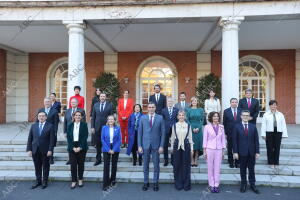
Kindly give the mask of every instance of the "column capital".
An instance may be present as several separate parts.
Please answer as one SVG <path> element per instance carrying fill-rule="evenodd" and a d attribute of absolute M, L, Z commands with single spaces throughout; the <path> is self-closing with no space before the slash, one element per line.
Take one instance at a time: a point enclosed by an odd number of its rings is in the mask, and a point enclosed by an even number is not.
<path fill-rule="evenodd" d="M 86 23 L 82 20 L 64 20 L 63 23 L 69 30 L 72 28 L 86 29 Z"/>
<path fill-rule="evenodd" d="M 238 27 L 244 19 L 244 17 L 242 16 L 229 16 L 225 17 L 221 17 L 218 23 L 219 25 L 219 26 L 223 27 L 223 30 L 238 30 Z"/>

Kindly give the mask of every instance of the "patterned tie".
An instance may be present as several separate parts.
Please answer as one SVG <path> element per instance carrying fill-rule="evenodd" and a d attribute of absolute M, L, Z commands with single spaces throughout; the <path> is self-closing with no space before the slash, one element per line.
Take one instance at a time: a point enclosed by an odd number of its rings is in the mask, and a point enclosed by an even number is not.
<path fill-rule="evenodd" d="M 151 115 L 150 118 L 150 128 L 152 128 L 153 122 L 153 115 Z"/>
<path fill-rule="evenodd" d="M 170 108 L 169 111 L 170 119 L 172 116 L 172 108 Z"/>
<path fill-rule="evenodd" d="M 248 136 L 248 124 L 245 124 L 245 135 Z"/>
<path fill-rule="evenodd" d="M 39 135 L 41 136 L 42 131 L 43 127 L 43 125 L 44 124 L 40 123 L 39 128 Z"/>
<path fill-rule="evenodd" d="M 236 108 L 234 108 L 234 120 L 237 120 L 237 117 Z"/>
<path fill-rule="evenodd" d="M 157 93 L 156 98 L 156 102 L 158 102 L 159 98 Z"/>
<path fill-rule="evenodd" d="M 251 99 L 249 97 L 248 102 L 248 109 L 250 109 L 251 105 Z"/>

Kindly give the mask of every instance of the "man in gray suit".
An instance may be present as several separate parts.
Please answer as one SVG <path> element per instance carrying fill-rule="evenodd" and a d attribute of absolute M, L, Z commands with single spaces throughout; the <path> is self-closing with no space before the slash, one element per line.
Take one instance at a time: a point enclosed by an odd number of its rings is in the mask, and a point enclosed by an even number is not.
<path fill-rule="evenodd" d="M 159 178 L 159 170 L 160 172 L 159 164 L 160 160 L 159 158 L 159 154 L 163 153 L 163 149 L 165 137 L 165 126 L 163 118 L 161 115 L 155 113 L 156 106 L 152 101 L 148 105 L 148 114 L 142 116 L 139 123 L 138 132 L 138 149 L 139 153 L 143 154 L 143 160 L 144 180 L 143 191 L 148 190 L 149 184 L 149 170 L 150 154 L 152 154 L 152 159 L 154 167 L 154 175 L 153 179 L 154 187 L 154 192 L 159 190 L 158 182 Z"/>
<path fill-rule="evenodd" d="M 68 126 L 72 123 L 73 115 L 76 111 L 80 111 L 81 112 L 83 116 L 82 121 L 85 122 L 86 122 L 86 118 L 85 111 L 83 109 L 79 108 L 78 107 L 78 100 L 75 98 L 74 97 L 71 101 L 71 108 L 67 109 L 65 113 L 64 120 L 64 125 L 63 127 L 65 139 L 67 136 L 67 130 Z M 68 159 L 68 162 L 67 160 L 66 165 L 70 164 Z"/>
<path fill-rule="evenodd" d="M 176 106 L 175 107 L 181 111 L 182 110 L 184 110 L 190 106 L 190 103 L 187 103 L 186 100 L 186 94 L 185 92 L 181 92 L 179 97 L 180 99 L 180 101 L 174 105 Z"/>

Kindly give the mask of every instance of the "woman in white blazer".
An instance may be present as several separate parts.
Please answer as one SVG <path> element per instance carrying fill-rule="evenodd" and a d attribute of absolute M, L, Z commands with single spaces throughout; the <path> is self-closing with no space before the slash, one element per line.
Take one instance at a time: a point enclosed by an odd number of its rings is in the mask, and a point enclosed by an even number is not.
<path fill-rule="evenodd" d="M 282 138 L 287 138 L 288 136 L 285 118 L 283 114 L 277 110 L 277 106 L 278 104 L 276 100 L 271 100 L 269 103 L 270 110 L 266 112 L 263 116 L 261 130 L 261 135 L 262 137 L 266 142 L 267 151 L 268 163 L 272 169 L 279 165 L 279 159 L 281 142 Z"/>
<path fill-rule="evenodd" d="M 209 98 L 205 100 L 204 105 L 205 112 L 206 118 L 206 120 L 208 120 L 208 116 L 210 112 L 218 112 L 220 115 L 221 108 L 220 101 L 219 99 L 215 97 L 215 92 L 212 90 L 210 90 L 209 94 Z"/>

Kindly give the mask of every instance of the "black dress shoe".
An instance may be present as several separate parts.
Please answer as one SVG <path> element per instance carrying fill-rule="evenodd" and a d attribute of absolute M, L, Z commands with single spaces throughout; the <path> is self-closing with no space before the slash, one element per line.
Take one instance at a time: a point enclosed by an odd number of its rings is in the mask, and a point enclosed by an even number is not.
<path fill-rule="evenodd" d="M 116 185 L 116 181 L 112 181 L 111 184 L 111 186 L 115 186 Z"/>
<path fill-rule="evenodd" d="M 42 187 L 42 189 L 48 188 L 46 187 L 48 186 L 47 182 L 43 182 Z"/>
<path fill-rule="evenodd" d="M 156 191 L 160 190 L 159 189 L 159 186 L 157 182 L 156 184 L 154 184 L 153 190 Z"/>
<path fill-rule="evenodd" d="M 166 161 L 165 159 L 164 166 L 168 166 L 169 163 L 167 159 Z"/>
<path fill-rule="evenodd" d="M 233 163 L 230 163 L 229 166 L 230 168 L 234 168 L 234 167 Z"/>
<path fill-rule="evenodd" d="M 38 182 L 34 183 L 31 187 L 31 189 L 34 189 L 43 184 L 40 183 L 42 182 Z"/>
<path fill-rule="evenodd" d="M 66 165 L 70 165 L 70 161 L 68 160 L 66 163 Z"/>
<path fill-rule="evenodd" d="M 240 168 L 240 164 L 239 163 L 235 163 L 235 168 Z"/>
<path fill-rule="evenodd" d="M 96 166 L 102 163 L 101 160 L 100 161 L 96 161 L 94 164 L 94 166 Z"/>
<path fill-rule="evenodd" d="M 145 184 L 144 184 L 142 188 L 143 191 L 147 191 L 149 186 L 149 183 Z"/>
<path fill-rule="evenodd" d="M 136 162 L 138 161 L 134 160 L 133 162 L 133 166 L 136 166 Z"/>
<path fill-rule="evenodd" d="M 250 187 L 253 192 L 257 194 L 260 194 L 259 190 L 257 189 L 255 185 L 251 185 Z"/>
<path fill-rule="evenodd" d="M 245 193 L 247 188 L 247 185 L 241 185 L 240 191 L 241 193 Z"/>
<path fill-rule="evenodd" d="M 54 159 L 52 155 L 49 159 L 49 162 L 52 166 L 54 163 Z"/>

